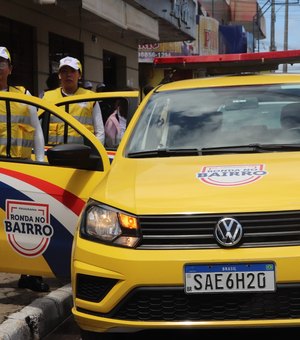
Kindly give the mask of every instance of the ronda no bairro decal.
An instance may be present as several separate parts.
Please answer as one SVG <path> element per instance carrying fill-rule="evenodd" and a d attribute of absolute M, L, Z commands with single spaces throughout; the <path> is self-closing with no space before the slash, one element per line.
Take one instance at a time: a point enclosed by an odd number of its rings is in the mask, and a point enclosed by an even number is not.
<path fill-rule="evenodd" d="M 260 179 L 267 174 L 264 164 L 250 164 L 246 165 L 239 165 L 217 166 L 204 166 L 195 176 L 204 183 L 211 185 L 220 186 L 237 186 L 249 184 L 254 182 Z"/>
<path fill-rule="evenodd" d="M 45 252 L 50 242 L 53 232 L 53 228 L 50 224 L 50 216 L 48 204 L 40 204 L 26 201 L 6 200 L 6 218 L 4 221 L 4 226 L 8 241 L 14 250 L 21 255 L 28 257 L 34 257 L 39 256 Z"/>

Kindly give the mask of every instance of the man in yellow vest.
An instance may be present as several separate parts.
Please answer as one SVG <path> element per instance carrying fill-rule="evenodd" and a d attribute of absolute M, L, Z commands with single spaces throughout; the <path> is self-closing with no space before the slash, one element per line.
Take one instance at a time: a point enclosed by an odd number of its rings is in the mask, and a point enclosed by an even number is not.
<path fill-rule="evenodd" d="M 44 139 L 42 130 L 38 119 L 37 112 L 35 107 L 15 102 L 11 102 L 9 113 L 2 100 L 0 106 L 0 156 L 10 158 L 31 159 L 32 148 L 34 148 L 35 156 L 35 161 L 44 162 Z M 30 95 L 30 92 L 21 86 L 12 86 L 8 84 L 8 77 L 12 72 L 12 66 L 10 53 L 6 47 L 0 47 L 0 90 L 5 91 Z M 41 276 L 21 275 L 18 284 L 19 288 L 28 288 L 35 291 L 48 292 L 49 288 L 48 284 L 44 282 Z"/>
<path fill-rule="evenodd" d="M 61 59 L 59 65 L 59 75 L 61 86 L 56 89 L 45 92 L 43 98 L 51 102 L 57 103 L 63 97 L 83 94 L 92 93 L 94 92 L 79 86 L 78 83 L 82 75 L 82 66 L 79 60 L 72 57 L 68 56 Z M 98 102 L 88 102 L 71 104 L 69 107 L 69 113 L 91 131 L 101 142 L 104 146 L 105 133 L 104 135 L 104 128 L 101 110 Z M 81 136 L 69 126 L 68 131 L 65 131 L 64 124 L 59 120 L 52 116 L 49 128 L 49 144 L 61 144 L 67 139 L 67 143 L 82 143 Z"/>
<path fill-rule="evenodd" d="M 4 102 L 1 102 L 0 109 L 0 114 L 4 119 L 0 119 L 0 132 L 2 144 L 0 144 L 0 155 L 12 158 L 17 158 L 30 159 L 33 146 L 35 153 L 35 157 L 37 161 L 44 161 L 44 139 L 42 130 L 38 118 L 36 108 L 31 106 L 23 105 L 19 103 L 12 103 L 11 105 L 10 116 L 11 126 L 7 126 L 7 116 L 9 113 L 4 106 Z M 6 47 L 0 47 L 0 90 L 31 95 L 30 92 L 21 86 L 12 86 L 8 85 L 8 77 L 12 72 L 11 55 Z M 7 134 L 8 128 L 10 131 L 10 137 L 8 141 Z"/>

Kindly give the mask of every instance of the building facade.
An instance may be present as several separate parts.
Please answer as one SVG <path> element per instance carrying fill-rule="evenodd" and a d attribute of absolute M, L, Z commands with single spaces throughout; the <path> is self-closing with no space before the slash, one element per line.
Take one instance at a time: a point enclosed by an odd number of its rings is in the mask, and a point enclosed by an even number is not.
<path fill-rule="evenodd" d="M 165 57 L 187 55 L 205 55 L 254 52 L 255 43 L 257 39 L 264 39 L 266 36 L 265 20 L 257 0 L 198 0 L 197 5 L 195 35 L 195 39 L 191 40 L 167 42 L 159 42 L 151 44 L 139 45 L 139 56 L 140 86 L 149 85 L 154 86 L 158 84 L 168 76 L 169 69 L 153 69 L 153 59 L 156 57 Z M 202 70 L 189 69 L 187 66 L 185 70 L 176 71 L 172 76 L 172 80 L 205 76 L 205 72 Z"/>
<path fill-rule="evenodd" d="M 95 90 L 97 83 L 103 82 L 107 91 L 128 88 L 141 88 L 150 82 L 154 85 L 165 75 L 161 72 L 153 77 L 154 72 L 152 62 L 153 56 L 166 55 L 171 52 L 177 54 L 196 54 L 200 55 L 221 53 L 226 50 L 229 44 L 225 38 L 220 41 L 219 27 L 223 26 L 224 33 L 229 26 L 237 24 L 244 26 L 251 31 L 253 19 L 259 10 L 256 0 L 124 0 L 0 0 L 0 46 L 7 46 L 12 55 L 13 71 L 10 79 L 12 84 L 25 86 L 36 96 L 45 89 L 48 75 L 57 71 L 59 60 L 68 54 L 77 58 L 83 63 L 83 80 L 91 81 Z M 263 37 L 262 30 L 259 38 Z M 263 17 L 259 15 L 261 22 Z M 228 37 L 233 36 L 229 32 Z M 248 6 L 246 11 L 244 5 Z"/>
<path fill-rule="evenodd" d="M 97 83 L 104 82 L 108 91 L 127 88 L 139 88 L 138 44 L 153 43 L 160 41 L 179 41 L 191 39 L 195 39 L 196 13 L 197 2 L 193 0 L 155 0 L 151 1 L 137 0 L 0 0 L 0 46 L 6 46 L 11 51 L 13 66 L 13 72 L 10 79 L 13 84 L 26 86 L 33 94 L 37 95 L 46 87 L 45 83 L 49 74 L 57 71 L 59 59 L 67 55 L 71 55 L 81 60 L 83 67 L 83 79 L 91 81 L 95 88 Z"/>

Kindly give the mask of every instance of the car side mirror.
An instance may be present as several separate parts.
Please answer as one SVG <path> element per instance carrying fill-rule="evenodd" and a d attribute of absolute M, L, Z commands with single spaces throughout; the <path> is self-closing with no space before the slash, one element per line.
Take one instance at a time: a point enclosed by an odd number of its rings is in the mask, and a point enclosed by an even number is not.
<path fill-rule="evenodd" d="M 49 164 L 55 166 L 69 167 L 78 169 L 91 170 L 99 170 L 99 163 L 103 164 L 102 163 L 100 158 L 92 154 L 92 150 L 89 146 L 82 144 L 59 144 L 47 150 L 47 156 Z"/>

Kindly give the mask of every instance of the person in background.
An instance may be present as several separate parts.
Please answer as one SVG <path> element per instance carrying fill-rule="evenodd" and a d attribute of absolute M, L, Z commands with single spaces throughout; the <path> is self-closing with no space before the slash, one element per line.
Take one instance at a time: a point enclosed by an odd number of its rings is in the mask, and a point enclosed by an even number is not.
<path fill-rule="evenodd" d="M 94 89 L 93 88 L 93 84 L 89 81 L 84 81 L 83 84 L 83 88 L 90 90 Z"/>
<path fill-rule="evenodd" d="M 105 124 L 105 146 L 111 148 L 117 148 L 123 135 L 125 131 L 127 122 L 128 106 L 126 99 L 122 98 L 117 99 L 114 112 L 109 116 Z"/>
<path fill-rule="evenodd" d="M 78 83 L 82 75 L 82 67 L 80 61 L 72 57 L 68 56 L 61 59 L 59 65 L 59 75 L 61 86 L 56 89 L 45 92 L 43 98 L 55 103 L 59 101 L 62 97 L 84 94 L 92 92 L 79 86 Z M 93 102 L 88 102 L 71 104 L 70 107 L 69 113 L 80 122 L 86 126 L 100 141 L 104 145 L 105 134 L 104 133 L 104 127 L 101 110 L 98 102 Z M 64 139 L 64 130 L 63 123 L 60 128 L 60 122 L 53 121 L 50 125 L 49 132 L 49 142 L 53 144 L 62 143 Z M 78 138 L 81 138 L 75 130 L 69 128 L 68 133 L 68 140 L 75 143 L 78 142 Z"/>
<path fill-rule="evenodd" d="M 10 143 L 6 143 L 7 139 L 8 139 L 7 128 L 1 129 L 0 140 L 0 155 L 4 157 L 26 159 L 31 159 L 32 148 L 34 148 L 35 156 L 35 160 L 39 162 L 44 162 L 44 139 L 42 130 L 38 118 L 36 108 L 32 106 L 20 104 L 11 105 L 11 110 L 12 122 L 10 130 L 11 136 Z M 21 86 L 12 86 L 8 84 L 8 78 L 13 69 L 10 54 L 7 48 L 2 46 L 0 49 L 0 90 L 15 93 L 23 93 L 27 95 L 32 95 L 28 90 Z M 27 288 L 35 291 L 44 292 L 49 291 L 49 285 L 43 281 L 42 276 L 34 276 L 22 274 L 18 282 L 18 288 Z M 7 124 L 6 119 L 6 110 L 1 108 L 0 117 L 1 115 L 0 125 Z M 18 125 L 23 125 L 21 130 Z M 18 145 L 17 141 L 21 142 Z"/>
<path fill-rule="evenodd" d="M 98 83 L 96 87 L 96 92 L 104 92 L 106 85 L 102 82 L 100 83 Z"/>
<path fill-rule="evenodd" d="M 41 99 L 46 91 L 55 89 L 60 86 L 60 82 L 59 77 L 57 72 L 56 72 L 49 74 L 48 79 L 47 77 L 46 84 L 47 88 L 41 92 L 39 96 Z"/>

